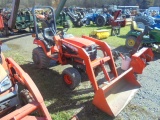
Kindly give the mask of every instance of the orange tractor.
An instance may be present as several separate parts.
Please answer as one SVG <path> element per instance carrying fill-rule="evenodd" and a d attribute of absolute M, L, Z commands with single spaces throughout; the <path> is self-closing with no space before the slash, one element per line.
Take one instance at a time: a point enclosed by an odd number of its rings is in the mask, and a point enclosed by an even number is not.
<path fill-rule="evenodd" d="M 68 68 L 67 68 L 62 72 L 63 78 L 64 83 L 71 89 L 73 89 L 77 87 L 81 81 L 82 77 L 81 76 L 82 73 L 85 73 L 88 77 L 94 89 L 95 94 L 93 100 L 93 104 L 97 107 L 111 116 L 117 116 L 121 111 L 129 102 L 141 86 L 137 80 L 134 74 L 134 66 L 125 71 L 120 74 L 117 71 L 111 50 L 107 43 L 98 40 L 90 37 L 85 36 L 79 37 L 73 37 L 75 36 L 65 34 L 63 31 L 59 31 L 56 26 L 55 19 L 54 11 L 52 7 L 36 7 L 32 10 L 34 17 L 35 32 L 34 36 L 35 38 L 33 43 L 39 46 L 33 50 L 32 57 L 35 65 L 39 68 L 45 68 L 49 67 L 50 61 L 53 60 L 58 64 L 65 65 L 69 64 L 73 66 Z M 38 33 L 39 31 L 37 25 L 37 17 L 45 22 L 48 26 L 42 30 L 42 36 Z M 50 14 L 46 15 L 39 15 L 35 13 L 36 9 L 40 9 L 38 8 L 49 9 Z M 103 72 L 105 80 L 100 85 L 96 77 L 99 72 Z"/>
<path fill-rule="evenodd" d="M 21 119 L 26 120 L 51 120 L 50 114 L 49 113 L 44 103 L 44 101 L 38 89 L 32 80 L 27 73 L 24 72 L 21 68 L 13 59 L 9 58 L 6 58 L 6 60 L 1 52 L 0 55 L 0 119 L 3 120 L 12 120 L 10 119 L 19 120 Z M 19 86 L 23 88 L 20 92 L 19 87 Z"/>

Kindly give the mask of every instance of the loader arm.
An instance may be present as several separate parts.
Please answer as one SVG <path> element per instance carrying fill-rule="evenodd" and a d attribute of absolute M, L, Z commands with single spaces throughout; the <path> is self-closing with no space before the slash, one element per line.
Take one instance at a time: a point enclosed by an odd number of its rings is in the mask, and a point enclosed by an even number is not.
<path fill-rule="evenodd" d="M 8 22 L 8 27 L 11 29 L 15 26 L 17 14 L 19 8 L 20 0 L 12 0 L 12 10 L 10 18 Z"/>
<path fill-rule="evenodd" d="M 3 120 L 9 120 L 13 119 L 18 120 L 22 119 L 25 120 L 31 119 L 29 120 L 51 120 L 51 117 L 46 107 L 42 96 L 40 92 L 33 81 L 27 73 L 11 58 L 6 58 L 6 62 L 8 67 L 9 73 L 12 78 L 12 79 L 16 79 L 20 84 L 25 85 L 25 86 L 30 92 L 34 99 L 33 102 L 29 103 L 22 107 L 8 114 L 2 118 L 0 119 Z M 40 117 L 36 116 L 30 116 L 30 112 L 31 113 L 36 110 L 40 110 L 39 111 L 42 115 Z M 13 71 L 15 72 L 12 72 Z"/>
<path fill-rule="evenodd" d="M 55 12 L 55 18 L 57 19 L 65 4 L 67 0 L 60 0 L 60 1 Z"/>

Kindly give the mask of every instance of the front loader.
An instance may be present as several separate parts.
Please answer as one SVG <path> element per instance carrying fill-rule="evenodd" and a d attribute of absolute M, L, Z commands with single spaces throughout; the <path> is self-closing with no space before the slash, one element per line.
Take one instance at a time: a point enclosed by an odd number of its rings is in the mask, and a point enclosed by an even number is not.
<path fill-rule="evenodd" d="M 0 53 L 0 119 L 3 120 L 22 120 L 20 119 L 27 120 L 51 120 L 50 114 L 49 113 L 44 103 L 44 101 L 41 94 L 36 86 L 28 74 L 22 70 L 22 68 L 11 58 L 5 58 L 1 52 Z M 20 87 L 24 89 L 21 90 L 19 89 Z"/>
<path fill-rule="evenodd" d="M 56 62 L 57 64 L 66 65 L 70 64 L 73 67 L 66 68 L 62 73 L 64 83 L 71 89 L 75 89 L 80 83 L 82 78 L 81 74 L 83 73 L 87 75 L 94 90 L 95 94 L 93 100 L 93 104 L 97 107 L 111 116 L 117 116 L 122 110 L 129 102 L 141 86 L 134 75 L 133 69 L 132 67 L 122 73 L 118 73 L 115 64 L 111 50 L 107 43 L 97 40 L 97 39 L 85 36 L 79 37 L 75 37 L 72 35 L 68 35 L 63 32 L 58 30 L 56 26 L 55 19 L 54 8 L 47 6 L 49 7 L 34 7 L 32 11 L 34 16 L 35 34 L 34 44 L 37 44 L 37 48 L 33 49 L 32 57 L 35 65 L 39 68 L 48 68 L 51 60 Z M 47 23 L 48 27 L 42 30 L 42 36 L 41 38 L 37 27 L 37 17 L 43 19 L 44 22 Z M 53 14 L 48 15 L 51 17 L 35 14 L 35 10 L 40 8 L 47 9 Z M 97 80 L 98 73 L 103 72 L 105 80 L 101 83 Z M 101 53 L 99 56 L 99 52 Z"/>

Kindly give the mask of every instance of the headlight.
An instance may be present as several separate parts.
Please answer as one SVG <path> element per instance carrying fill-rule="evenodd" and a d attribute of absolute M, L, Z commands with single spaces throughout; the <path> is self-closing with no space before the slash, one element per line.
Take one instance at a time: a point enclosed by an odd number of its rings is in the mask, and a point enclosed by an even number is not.
<path fill-rule="evenodd" d="M 5 79 L 1 81 L 0 84 L 0 92 L 3 92 L 9 89 L 12 85 L 11 81 L 8 76 L 4 78 Z"/>

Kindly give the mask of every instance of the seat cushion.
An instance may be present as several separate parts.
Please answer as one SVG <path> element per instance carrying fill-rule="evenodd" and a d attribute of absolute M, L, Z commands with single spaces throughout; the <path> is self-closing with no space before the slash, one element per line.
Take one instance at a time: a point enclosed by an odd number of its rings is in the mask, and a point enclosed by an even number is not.
<path fill-rule="evenodd" d="M 134 21 L 132 21 L 132 26 L 133 30 L 137 31 L 142 32 L 145 30 L 141 28 L 138 28 L 137 23 Z"/>
<path fill-rule="evenodd" d="M 54 35 L 52 31 L 51 32 L 50 28 L 45 28 L 43 31 L 43 36 L 46 41 L 50 43 L 54 43 L 53 37 Z"/>

